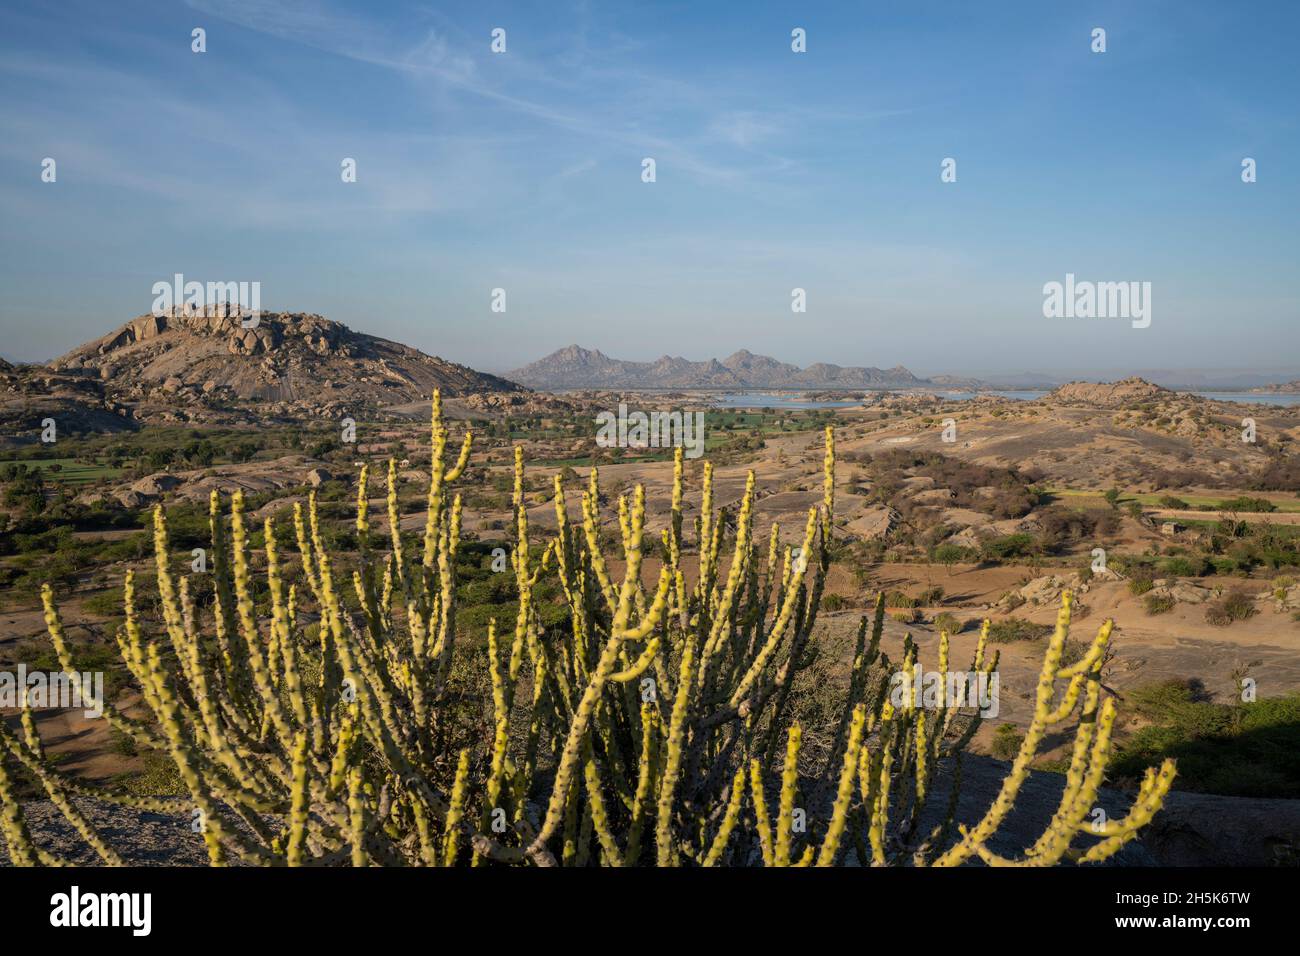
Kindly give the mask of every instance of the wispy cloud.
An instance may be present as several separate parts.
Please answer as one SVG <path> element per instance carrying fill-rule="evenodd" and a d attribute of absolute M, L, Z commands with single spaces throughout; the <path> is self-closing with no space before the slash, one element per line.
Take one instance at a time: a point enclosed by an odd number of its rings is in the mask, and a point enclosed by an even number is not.
<path fill-rule="evenodd" d="M 727 105 L 730 90 L 663 76 L 641 67 L 614 63 L 607 47 L 597 53 L 580 41 L 547 64 L 512 47 L 507 58 L 491 55 L 486 35 L 470 41 L 461 28 L 426 29 L 414 43 L 371 22 L 322 3 L 263 2 L 259 0 L 187 0 L 195 9 L 283 40 L 400 73 L 415 82 L 433 83 L 442 92 L 454 91 L 563 131 L 624 151 L 649 155 L 704 183 L 738 189 L 776 189 L 780 184 L 764 180 L 765 175 L 797 165 L 795 159 L 768 151 L 751 155 L 748 162 L 712 158 L 710 147 L 721 143 L 747 150 L 774 139 L 791 120 Z M 830 114 L 815 108 L 802 110 L 798 120 L 804 129 Z M 886 111 L 861 116 L 869 121 L 898 114 Z M 682 117 L 693 117 L 694 133 L 681 129 Z M 657 126 L 674 126 L 671 135 L 657 130 Z"/>

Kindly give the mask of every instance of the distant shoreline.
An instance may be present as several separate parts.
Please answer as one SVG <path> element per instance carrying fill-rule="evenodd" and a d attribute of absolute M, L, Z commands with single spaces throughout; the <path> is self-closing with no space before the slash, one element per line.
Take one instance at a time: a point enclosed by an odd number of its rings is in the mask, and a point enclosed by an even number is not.
<path fill-rule="evenodd" d="M 539 388 L 534 390 L 560 395 L 588 392 L 630 392 L 654 394 L 680 394 L 726 396 L 773 396 L 814 394 L 823 395 L 858 395 L 867 393 L 924 395 L 931 394 L 946 398 L 960 400 L 986 395 L 1010 398 L 1014 400 L 1031 401 L 1047 396 L 1055 389 L 1043 388 L 1012 388 L 1008 387 L 971 389 L 944 387 L 888 387 L 768 386 L 757 388 L 713 387 L 701 386 L 677 387 L 623 385 L 610 385 L 549 389 Z M 1255 391 L 1236 389 L 1216 389 L 1168 388 L 1170 392 L 1193 395 L 1225 402 L 1272 405 L 1286 407 L 1300 404 L 1300 393 Z M 797 404 L 825 404 L 811 402 Z"/>

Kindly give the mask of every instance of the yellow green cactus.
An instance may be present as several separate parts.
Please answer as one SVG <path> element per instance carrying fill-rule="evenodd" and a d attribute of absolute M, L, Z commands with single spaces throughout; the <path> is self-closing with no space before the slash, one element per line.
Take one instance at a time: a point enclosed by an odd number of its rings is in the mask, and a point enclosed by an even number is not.
<path fill-rule="evenodd" d="M 241 492 L 230 498 L 228 522 L 216 492 L 210 502 L 212 574 L 178 580 L 172 570 L 165 512 L 155 510 L 153 528 L 161 617 L 158 634 L 136 613 L 134 577 L 125 581 L 125 617 L 116 643 L 150 717 L 136 720 L 104 701 L 105 717 L 139 746 L 166 754 L 175 764 L 211 863 L 402 865 L 831 866 L 854 854 L 865 865 L 1096 862 L 1114 853 L 1157 813 L 1175 775 L 1171 763 L 1147 775 L 1125 820 L 1087 824 L 1103 778 L 1116 710 L 1098 678 L 1111 630 L 1104 624 L 1081 662 L 1061 666 L 1072 601 L 1067 595 L 1040 674 L 1033 720 L 999 795 L 981 820 L 956 827 L 956 789 L 949 787 L 941 824 L 926 833 L 919 826 L 942 765 L 956 764 L 979 719 L 951 701 L 934 710 L 889 701 L 883 678 L 892 666 L 881 650 L 884 597 L 861 623 L 828 753 L 803 754 L 803 726 L 787 716 L 812 642 L 831 557 L 835 495 L 835 434 L 827 428 L 820 505 L 811 509 L 794 548 L 784 547 L 779 527 L 757 530 L 757 482 L 752 472 L 734 509 L 715 508 L 714 470 L 705 463 L 693 538 L 682 531 L 688 472 L 678 449 L 666 525 L 651 530 L 643 486 L 619 498 L 615 515 L 602 515 L 598 470 L 592 467 L 572 524 L 563 480 L 554 478 L 555 536 L 537 543 L 529 526 L 522 451 L 515 448 L 511 562 L 519 606 L 513 623 L 491 621 L 484 649 L 458 641 L 457 588 L 461 503 L 456 484 L 466 475 L 474 438 L 466 431 L 456 453 L 437 393 L 432 401 L 430 477 L 422 541 L 405 540 L 399 526 L 399 471 L 387 462 L 386 534 L 372 533 L 367 466 L 356 485 L 356 559 L 329 553 L 314 493 L 292 513 L 296 554 L 282 555 L 272 518 L 264 520 L 264 553 L 254 556 Z M 12 782 L 19 767 L 38 782 L 103 862 L 123 861 L 70 799 L 92 794 L 133 807 L 176 811 L 177 801 L 88 787 L 50 764 L 26 711 L 21 736 L 0 726 L 0 825 L 11 859 L 20 866 L 64 862 L 34 842 Z M 1015 859 L 996 855 L 988 846 L 1013 805 L 1045 734 L 1078 720 L 1063 799 L 1038 840 Z M 465 736 L 453 666 L 484 655 L 490 686 L 480 738 Z M 47 629 L 62 668 L 74 671 L 53 593 L 42 592 Z M 541 595 L 553 583 L 567 618 L 564 626 L 543 626 Z M 970 671 L 989 675 L 986 624 Z M 922 665 L 910 639 L 898 668 L 913 675 Z M 939 637 L 938 668 L 947 671 L 951 642 Z M 260 615 L 253 596 L 265 592 L 270 614 Z M 691 581 L 684 561 L 693 551 L 699 568 Z M 211 588 L 211 602 L 195 600 L 199 588 Z"/>

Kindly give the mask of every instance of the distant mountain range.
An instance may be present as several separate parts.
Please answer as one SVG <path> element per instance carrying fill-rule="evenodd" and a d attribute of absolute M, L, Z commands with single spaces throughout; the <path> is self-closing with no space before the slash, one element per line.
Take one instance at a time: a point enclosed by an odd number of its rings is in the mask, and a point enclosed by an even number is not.
<path fill-rule="evenodd" d="M 1136 376 L 1156 385 L 1172 389 L 1241 391 L 1259 389 L 1274 391 L 1296 391 L 1294 383 L 1277 384 L 1295 376 L 1280 369 L 1084 370 L 987 374 L 979 377 L 943 374 L 920 377 L 902 365 L 887 369 L 816 363 L 805 368 L 742 349 L 725 358 L 694 361 L 667 355 L 650 362 L 617 359 L 573 344 L 522 367 L 502 374 L 504 378 L 533 388 L 553 391 L 578 388 L 636 389 L 641 388 L 771 389 L 776 388 L 863 390 L 868 389 L 917 388 L 962 391 L 1020 390 L 1047 391 L 1071 381 L 1111 382 Z"/>
<path fill-rule="evenodd" d="M 504 375 L 506 379 L 532 387 L 550 390 L 572 388 L 834 388 L 857 389 L 933 386 L 940 383 L 918 377 L 901 365 L 887 370 L 871 367 L 846 367 L 825 363 L 817 363 L 804 368 L 742 349 L 722 360 L 691 361 L 681 357 L 664 356 L 652 362 L 637 362 L 611 358 L 599 351 L 572 345 Z"/>

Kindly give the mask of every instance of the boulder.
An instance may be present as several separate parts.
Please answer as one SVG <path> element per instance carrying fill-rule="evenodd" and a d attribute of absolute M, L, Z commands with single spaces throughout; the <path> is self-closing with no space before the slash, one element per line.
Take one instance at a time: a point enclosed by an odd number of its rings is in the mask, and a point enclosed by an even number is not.
<path fill-rule="evenodd" d="M 130 490 L 144 496 L 155 498 L 179 486 L 182 482 L 178 477 L 164 473 L 159 473 L 154 475 L 144 477 L 135 482 L 130 486 Z"/>
<path fill-rule="evenodd" d="M 1062 575 L 1051 574 L 1032 579 L 1020 588 L 1004 595 L 993 607 L 1001 609 L 1010 609 L 1025 603 L 1033 606 L 1050 605 L 1059 605 L 1062 592 L 1068 590 L 1076 595 L 1089 591 L 1089 584 L 1076 572 Z"/>

